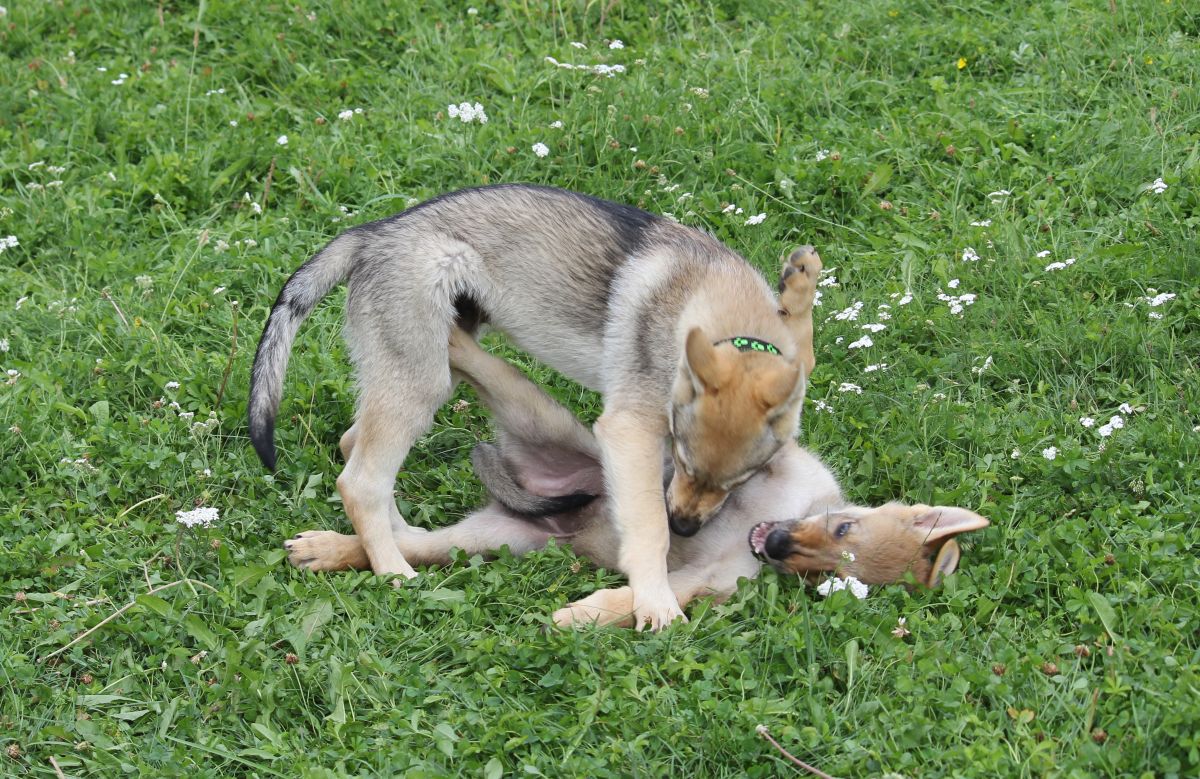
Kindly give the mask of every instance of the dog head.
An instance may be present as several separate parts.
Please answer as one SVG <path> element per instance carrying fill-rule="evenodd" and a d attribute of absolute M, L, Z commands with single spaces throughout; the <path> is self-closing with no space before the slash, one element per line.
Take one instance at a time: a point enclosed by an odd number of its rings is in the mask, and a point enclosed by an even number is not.
<path fill-rule="evenodd" d="M 749 542 L 754 554 L 783 573 L 798 574 L 813 583 L 831 573 L 854 577 L 867 584 L 883 584 L 901 581 L 910 570 L 917 581 L 929 587 L 938 586 L 942 577 L 956 570 L 961 552 L 953 537 L 962 533 L 987 527 L 990 521 L 964 508 L 889 503 L 877 508 L 851 506 L 797 520 L 759 523 L 750 531 Z"/>
<path fill-rule="evenodd" d="M 806 382 L 800 365 L 777 355 L 752 351 L 742 352 L 730 344 L 714 345 L 700 328 L 693 328 L 688 334 L 672 396 L 670 426 L 673 443 L 674 475 L 666 494 L 671 530 L 681 536 L 691 536 L 722 506 L 730 491 L 750 478 L 766 464 L 784 442 L 794 437 Z"/>

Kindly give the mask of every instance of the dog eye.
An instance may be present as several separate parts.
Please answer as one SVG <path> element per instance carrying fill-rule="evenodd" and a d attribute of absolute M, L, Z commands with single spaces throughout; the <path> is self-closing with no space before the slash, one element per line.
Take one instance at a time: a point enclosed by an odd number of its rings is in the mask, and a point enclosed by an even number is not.
<path fill-rule="evenodd" d="M 849 531 L 852 525 L 850 522 L 842 522 L 836 529 L 834 533 L 836 539 L 842 539 Z"/>

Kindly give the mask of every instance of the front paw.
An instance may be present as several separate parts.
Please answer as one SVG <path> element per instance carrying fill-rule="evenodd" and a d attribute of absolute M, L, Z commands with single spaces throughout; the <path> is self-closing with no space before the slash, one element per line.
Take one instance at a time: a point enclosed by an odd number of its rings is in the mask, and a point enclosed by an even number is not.
<path fill-rule="evenodd" d="M 782 309 L 788 314 L 794 316 L 811 310 L 815 296 L 818 277 L 823 265 L 818 253 L 812 245 L 804 245 L 791 252 L 784 261 L 779 282 L 780 301 Z"/>
<path fill-rule="evenodd" d="M 684 623 L 688 621 L 673 593 L 668 592 L 667 596 L 639 602 L 634 608 L 634 627 L 638 632 L 648 629 L 653 632 L 660 631 L 678 620 Z"/>

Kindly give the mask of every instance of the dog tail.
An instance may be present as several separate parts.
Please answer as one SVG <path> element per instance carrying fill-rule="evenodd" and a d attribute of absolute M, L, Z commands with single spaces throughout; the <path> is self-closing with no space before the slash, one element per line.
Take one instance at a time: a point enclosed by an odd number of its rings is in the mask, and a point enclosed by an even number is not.
<path fill-rule="evenodd" d="M 534 494 L 520 484 L 510 464 L 504 457 L 500 448 L 492 444 L 480 443 L 472 450 L 471 459 L 476 474 L 487 490 L 491 498 L 516 514 L 531 518 L 543 517 L 578 509 L 592 502 L 597 496 L 583 492 L 575 492 L 566 495 L 546 496 Z"/>
<path fill-rule="evenodd" d="M 253 365 L 247 413 L 250 438 L 260 459 L 268 469 L 275 471 L 276 453 L 273 438 L 275 422 L 281 398 L 283 381 L 295 336 L 301 324 L 325 296 L 350 274 L 360 240 L 353 230 L 336 238 L 294 272 L 283 287 L 273 306 L 258 345 Z"/>

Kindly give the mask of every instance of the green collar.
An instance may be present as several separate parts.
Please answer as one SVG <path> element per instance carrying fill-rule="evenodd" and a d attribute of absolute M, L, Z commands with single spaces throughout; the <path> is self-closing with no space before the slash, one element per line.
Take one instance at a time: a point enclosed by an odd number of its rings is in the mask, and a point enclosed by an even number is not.
<path fill-rule="evenodd" d="M 715 342 L 714 346 L 724 343 L 729 343 L 742 352 L 752 351 L 757 352 L 762 352 L 771 354 L 781 356 L 780 350 L 772 344 L 753 337 L 741 336 L 736 336 Z"/>

